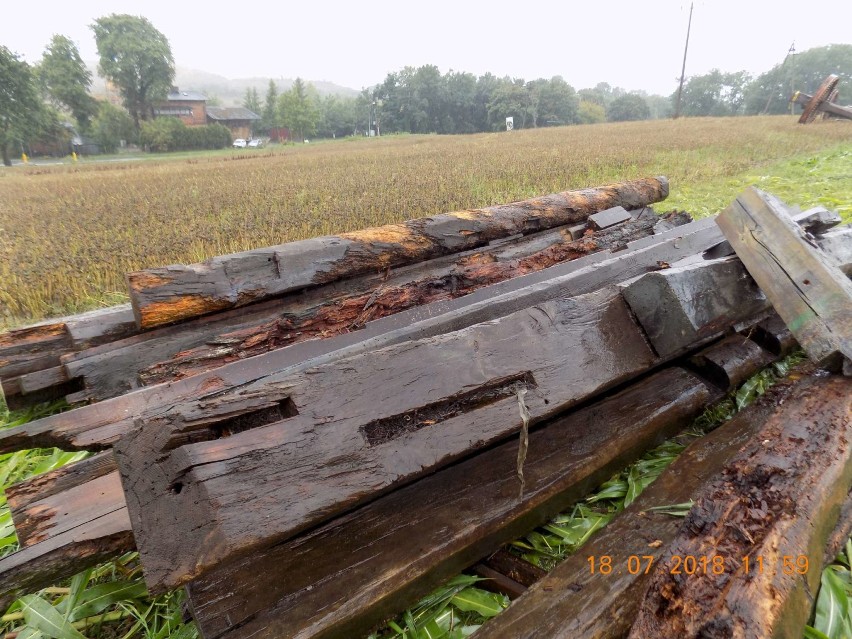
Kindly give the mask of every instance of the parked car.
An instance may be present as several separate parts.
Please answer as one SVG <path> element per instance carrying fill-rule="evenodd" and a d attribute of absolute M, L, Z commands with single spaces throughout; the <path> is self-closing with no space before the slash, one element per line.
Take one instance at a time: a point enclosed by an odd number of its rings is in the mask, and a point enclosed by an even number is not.
<path fill-rule="evenodd" d="M 248 143 L 248 147 L 255 148 L 259 148 L 263 146 L 263 139 L 261 138 L 257 138 L 250 140 Z"/>
<path fill-rule="evenodd" d="M 239 139 L 234 140 L 233 145 L 234 148 L 246 148 L 247 144 L 247 140 L 241 138 Z"/>

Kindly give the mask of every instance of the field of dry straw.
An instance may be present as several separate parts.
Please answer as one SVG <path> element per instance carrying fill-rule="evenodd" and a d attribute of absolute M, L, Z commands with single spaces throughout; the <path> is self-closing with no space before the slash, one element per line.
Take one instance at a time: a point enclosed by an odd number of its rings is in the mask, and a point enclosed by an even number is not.
<path fill-rule="evenodd" d="M 387 223 L 442 212 L 511 201 L 542 194 L 650 175 L 669 176 L 674 202 L 689 204 L 682 194 L 693 188 L 725 180 L 779 160 L 852 141 L 852 127 L 838 121 L 798 127 L 790 116 L 758 118 L 698 119 L 567 127 L 464 136 L 411 136 L 341 141 L 251 153 L 244 150 L 189 158 L 134 162 L 0 169 L 0 327 L 122 300 L 126 271 L 147 267 L 199 261 L 213 255 Z"/>

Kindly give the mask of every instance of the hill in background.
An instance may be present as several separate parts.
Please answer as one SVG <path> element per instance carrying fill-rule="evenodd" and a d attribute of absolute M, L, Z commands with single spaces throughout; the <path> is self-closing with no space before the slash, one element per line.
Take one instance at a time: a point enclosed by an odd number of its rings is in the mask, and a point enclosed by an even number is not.
<path fill-rule="evenodd" d="M 200 91 L 210 98 L 217 98 L 223 106 L 237 106 L 242 104 L 246 89 L 255 88 L 262 98 L 267 89 L 270 78 L 274 80 L 280 92 L 287 91 L 292 85 L 294 79 L 259 77 L 232 79 L 209 72 L 177 66 L 174 84 L 182 90 Z M 326 81 L 305 80 L 306 83 L 312 84 L 320 95 L 328 95 L 332 94 L 350 97 L 358 96 L 359 91 Z M 106 94 L 106 82 L 97 72 L 97 63 L 89 61 L 87 65 L 93 76 L 91 91 L 96 96 Z"/>

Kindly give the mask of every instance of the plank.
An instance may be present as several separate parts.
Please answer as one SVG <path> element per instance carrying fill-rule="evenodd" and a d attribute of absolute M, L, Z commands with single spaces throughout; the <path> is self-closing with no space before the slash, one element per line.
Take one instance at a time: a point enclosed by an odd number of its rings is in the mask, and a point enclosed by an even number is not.
<path fill-rule="evenodd" d="M 572 639 L 576 637 L 611 639 L 624 637 L 632 625 L 651 575 L 644 574 L 645 562 L 636 575 L 627 572 L 628 558 L 651 556 L 656 563 L 667 554 L 666 544 L 676 536 L 684 520 L 650 509 L 687 502 L 696 495 L 703 485 L 723 469 L 725 465 L 760 429 L 764 422 L 803 382 L 789 378 L 771 388 L 761 398 L 714 431 L 695 441 L 627 508 L 600 531 L 576 554 L 568 558 L 537 583 L 500 615 L 486 623 L 477 633 L 478 639 L 541 639 Z M 589 556 L 598 558 L 609 557 L 616 573 L 607 575 L 590 572 Z"/>
<path fill-rule="evenodd" d="M 622 206 L 616 206 L 594 214 L 589 216 L 588 221 L 591 228 L 599 230 L 607 228 L 624 222 L 630 219 L 630 213 L 626 211 Z"/>
<path fill-rule="evenodd" d="M 493 240 L 521 233 L 528 233 L 585 220 L 589 214 L 618 205 L 634 209 L 664 199 L 669 192 L 666 178 L 647 178 L 601 187 L 560 193 L 515 203 L 439 215 L 345 234 L 317 238 L 213 258 L 201 264 L 171 266 L 130 273 L 127 277 L 131 300 L 139 327 L 148 328 L 254 302 L 273 296 L 341 279 L 483 246 Z"/>
<path fill-rule="evenodd" d="M 717 217 L 717 223 L 750 273 L 811 359 L 830 366 L 839 366 L 843 358 L 852 359 L 852 283 L 836 265 L 822 256 L 788 215 L 785 206 L 773 197 L 751 186 Z"/>
<path fill-rule="evenodd" d="M 501 318 L 450 333 L 381 349 L 292 375 L 279 375 L 209 399 L 176 406 L 159 418 L 141 422 L 138 428 L 113 446 L 149 587 L 154 593 L 178 586 L 217 564 L 287 538 L 364 501 L 519 430 L 519 393 L 524 390 L 533 425 L 644 371 L 659 361 L 646 345 L 617 289 L 608 288 L 582 296 L 545 302 Z"/>
<path fill-rule="evenodd" d="M 657 565 L 630 635 L 632 639 L 662 637 L 706 637 L 709 629 L 723 629 L 727 636 L 749 638 L 801 636 L 820 584 L 825 544 L 837 523 L 839 513 L 852 487 L 852 379 L 837 376 L 804 384 L 771 415 L 753 439 L 726 466 L 722 474 L 702 490 L 676 538 L 667 546 L 666 559 Z M 723 570 L 675 574 L 673 557 L 722 557 Z"/>
<path fill-rule="evenodd" d="M 193 614 L 205 639 L 246 637 L 261 638 L 355 637 L 367 634 L 372 626 L 405 608 L 455 574 L 563 510 L 634 457 L 687 425 L 719 393 L 685 370 L 668 368 L 618 393 L 532 431 L 525 469 L 528 484 L 520 500 L 514 469 L 518 443 L 509 442 L 422 479 L 304 535 L 215 570 L 187 585 Z M 540 576 L 529 563 L 509 573 L 506 562 L 490 563 L 499 553 L 484 562 L 527 585 Z"/>
<path fill-rule="evenodd" d="M 126 509 L 102 514 L 78 529 L 70 529 L 42 541 L 23 548 L 0 559 L 0 608 L 5 610 L 16 598 L 56 583 L 98 563 L 112 559 L 133 543 Z"/>
<path fill-rule="evenodd" d="M 255 305 L 188 321 L 178 325 L 151 330 L 131 338 L 63 357 L 63 365 L 71 377 L 82 377 L 90 399 L 100 400 L 119 395 L 139 387 L 183 378 L 217 368 L 225 364 L 311 339 L 318 339 L 359 329 L 367 322 L 427 303 L 460 297 L 480 288 L 603 250 L 618 250 L 632 240 L 651 234 L 658 217 L 648 208 L 639 218 L 580 241 L 572 241 L 563 228 L 521 237 L 511 241 L 388 271 L 337 282 Z"/>
<path fill-rule="evenodd" d="M 319 340 L 304 342 L 169 384 L 157 385 L 0 432 L 0 452 L 44 446 L 73 450 L 96 450 L 111 446 L 119 437 L 135 429 L 134 419 L 156 416 L 162 408 L 181 399 L 236 387 L 295 366 L 309 366 L 308 361 L 315 358 L 335 359 L 365 351 L 463 328 L 550 299 L 566 292 L 577 294 L 593 291 L 608 283 L 627 279 L 657 267 L 659 261 L 674 261 L 711 247 L 724 239 L 713 220 L 709 218 L 668 231 L 658 237 L 649 237 L 629 243 L 627 250 L 613 254 L 599 253 L 480 289 L 462 298 L 432 303 L 367 323 L 360 331 Z"/>
<path fill-rule="evenodd" d="M 623 294 L 657 353 L 664 358 L 697 339 L 717 334 L 728 326 L 766 311 L 770 308 L 766 297 L 735 256 L 711 260 L 696 260 L 688 264 L 645 274 L 634 281 L 622 284 Z"/>

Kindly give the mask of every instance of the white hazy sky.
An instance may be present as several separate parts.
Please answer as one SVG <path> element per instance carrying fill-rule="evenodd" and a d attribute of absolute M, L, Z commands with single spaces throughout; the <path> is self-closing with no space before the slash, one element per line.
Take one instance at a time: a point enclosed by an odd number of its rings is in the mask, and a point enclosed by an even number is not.
<path fill-rule="evenodd" d="M 357 89 L 381 82 L 387 73 L 407 65 L 436 64 L 442 72 L 453 70 L 533 79 L 561 75 L 578 90 L 604 80 L 615 86 L 670 95 L 680 72 L 690 2 L 679 0 L 597 0 L 527 3 L 515 1 L 467 2 L 460 0 L 340 2 L 221 2 L 181 2 L 157 0 L 4 0 L 0 18 L 0 43 L 36 63 L 53 33 L 60 33 L 75 40 L 85 60 L 98 59 L 90 26 L 96 18 L 113 13 L 144 15 L 169 39 L 177 65 L 236 78 L 261 76 L 326 80 Z M 703 74 L 713 68 L 762 72 L 781 61 L 794 40 L 797 51 L 832 43 L 852 43 L 852 0 L 706 0 L 695 2 L 687 75 Z"/>

